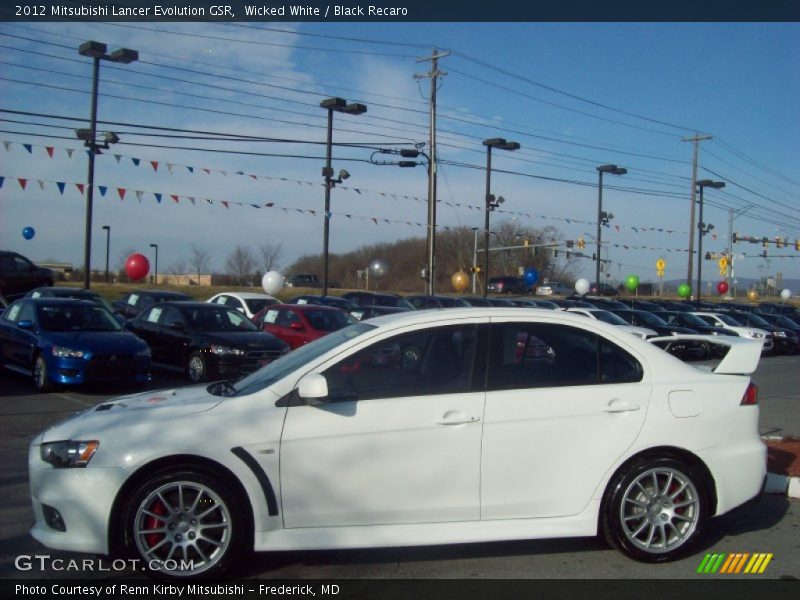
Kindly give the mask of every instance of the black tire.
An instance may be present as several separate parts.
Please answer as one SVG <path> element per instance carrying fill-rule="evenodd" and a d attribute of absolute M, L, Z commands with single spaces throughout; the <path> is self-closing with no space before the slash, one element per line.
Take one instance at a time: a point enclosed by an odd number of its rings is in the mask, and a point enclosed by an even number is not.
<path fill-rule="evenodd" d="M 189 468 L 178 468 L 156 474 L 139 486 L 130 497 L 121 514 L 125 548 L 129 556 L 134 557 L 157 578 L 182 581 L 213 579 L 232 575 L 236 564 L 240 565 L 248 536 L 244 530 L 246 522 L 240 501 L 221 480 L 207 473 Z"/>
<path fill-rule="evenodd" d="M 187 374 L 190 380 L 194 383 L 200 383 L 207 380 L 208 376 L 208 367 L 207 362 L 202 352 L 196 351 L 191 354 L 187 362 Z"/>
<path fill-rule="evenodd" d="M 50 379 L 46 361 L 40 353 L 34 360 L 33 375 L 33 382 L 35 390 L 40 393 L 44 393 L 52 390 L 53 385 Z"/>
<path fill-rule="evenodd" d="M 703 527 L 708 517 L 708 501 L 704 478 L 688 465 L 680 460 L 664 457 L 644 457 L 635 461 L 619 472 L 610 483 L 605 495 L 601 517 L 602 531 L 609 544 L 633 559 L 645 562 L 663 562 L 675 559 L 686 554 L 695 545 L 702 534 Z"/>

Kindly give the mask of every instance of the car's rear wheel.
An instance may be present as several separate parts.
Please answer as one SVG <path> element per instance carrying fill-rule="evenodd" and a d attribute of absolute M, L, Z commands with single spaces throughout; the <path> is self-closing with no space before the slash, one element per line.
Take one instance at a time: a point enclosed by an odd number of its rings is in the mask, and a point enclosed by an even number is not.
<path fill-rule="evenodd" d="M 707 517 L 708 505 L 703 479 L 696 471 L 682 461 L 670 457 L 640 459 L 618 474 L 612 482 L 607 491 L 602 518 L 603 532 L 608 542 L 628 556 L 646 562 L 660 562 L 675 559 L 689 550 L 700 536 L 702 527 Z"/>
<path fill-rule="evenodd" d="M 144 482 L 135 493 L 123 512 L 124 538 L 128 551 L 159 576 L 178 579 L 216 578 L 231 571 L 244 550 L 243 543 L 246 537 L 242 529 L 245 522 L 238 499 L 222 482 L 212 475 L 190 469 L 161 473 Z"/>
<path fill-rule="evenodd" d="M 50 380 L 48 368 L 47 364 L 43 356 L 39 354 L 34 361 L 33 376 L 34 389 L 38 392 L 43 393 L 51 390 L 53 386 Z"/>
<path fill-rule="evenodd" d="M 205 381 L 207 377 L 207 367 L 205 359 L 201 352 L 195 352 L 190 355 L 187 365 L 187 373 L 190 380 L 195 383 L 199 383 Z"/>

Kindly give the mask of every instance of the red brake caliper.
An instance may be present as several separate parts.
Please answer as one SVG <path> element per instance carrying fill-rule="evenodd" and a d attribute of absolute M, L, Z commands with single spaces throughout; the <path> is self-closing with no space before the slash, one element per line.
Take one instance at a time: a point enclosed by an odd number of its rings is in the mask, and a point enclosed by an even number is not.
<path fill-rule="evenodd" d="M 144 536 L 149 547 L 152 547 L 158 543 L 164 535 L 163 533 L 149 533 Z M 167 514 L 166 508 L 160 500 L 156 500 L 151 507 L 150 511 L 159 516 Z M 149 530 L 157 528 L 159 523 L 163 521 L 152 516 L 148 515 L 145 520 L 145 528 Z"/>

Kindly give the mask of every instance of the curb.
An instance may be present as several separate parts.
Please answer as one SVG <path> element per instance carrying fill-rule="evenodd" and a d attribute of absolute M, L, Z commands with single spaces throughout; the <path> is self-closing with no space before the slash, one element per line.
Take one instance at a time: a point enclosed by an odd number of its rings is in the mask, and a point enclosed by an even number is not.
<path fill-rule="evenodd" d="M 800 499 L 800 477 L 796 476 L 790 476 L 768 473 L 765 489 L 765 493 L 772 494 L 781 494 L 791 498 L 796 498 Z"/>

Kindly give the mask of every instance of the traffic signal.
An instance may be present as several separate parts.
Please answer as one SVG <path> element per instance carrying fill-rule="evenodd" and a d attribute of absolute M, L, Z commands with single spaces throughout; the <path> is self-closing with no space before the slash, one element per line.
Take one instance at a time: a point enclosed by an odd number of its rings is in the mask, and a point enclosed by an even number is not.
<path fill-rule="evenodd" d="M 705 257 L 706 260 L 711 260 L 712 258 L 712 256 L 710 252 L 706 252 Z"/>
<path fill-rule="evenodd" d="M 800 251 L 800 239 L 796 239 L 795 242 L 795 250 Z"/>
<path fill-rule="evenodd" d="M 595 261 L 597 260 L 597 256 L 596 253 L 593 253 L 592 256 L 592 260 Z"/>
<path fill-rule="evenodd" d="M 739 234 L 734 232 L 732 238 L 732 243 L 737 243 L 739 240 Z"/>
<path fill-rule="evenodd" d="M 567 241 L 566 242 L 566 247 L 570 249 L 574 247 L 574 241 L 570 240 L 569 240 Z"/>
<path fill-rule="evenodd" d="M 776 248 L 782 248 L 784 244 L 784 242 L 782 238 L 778 236 L 775 239 Z"/>
<path fill-rule="evenodd" d="M 763 237 L 762 240 L 762 244 L 764 248 L 768 248 L 769 244 L 769 240 L 767 237 Z"/>

